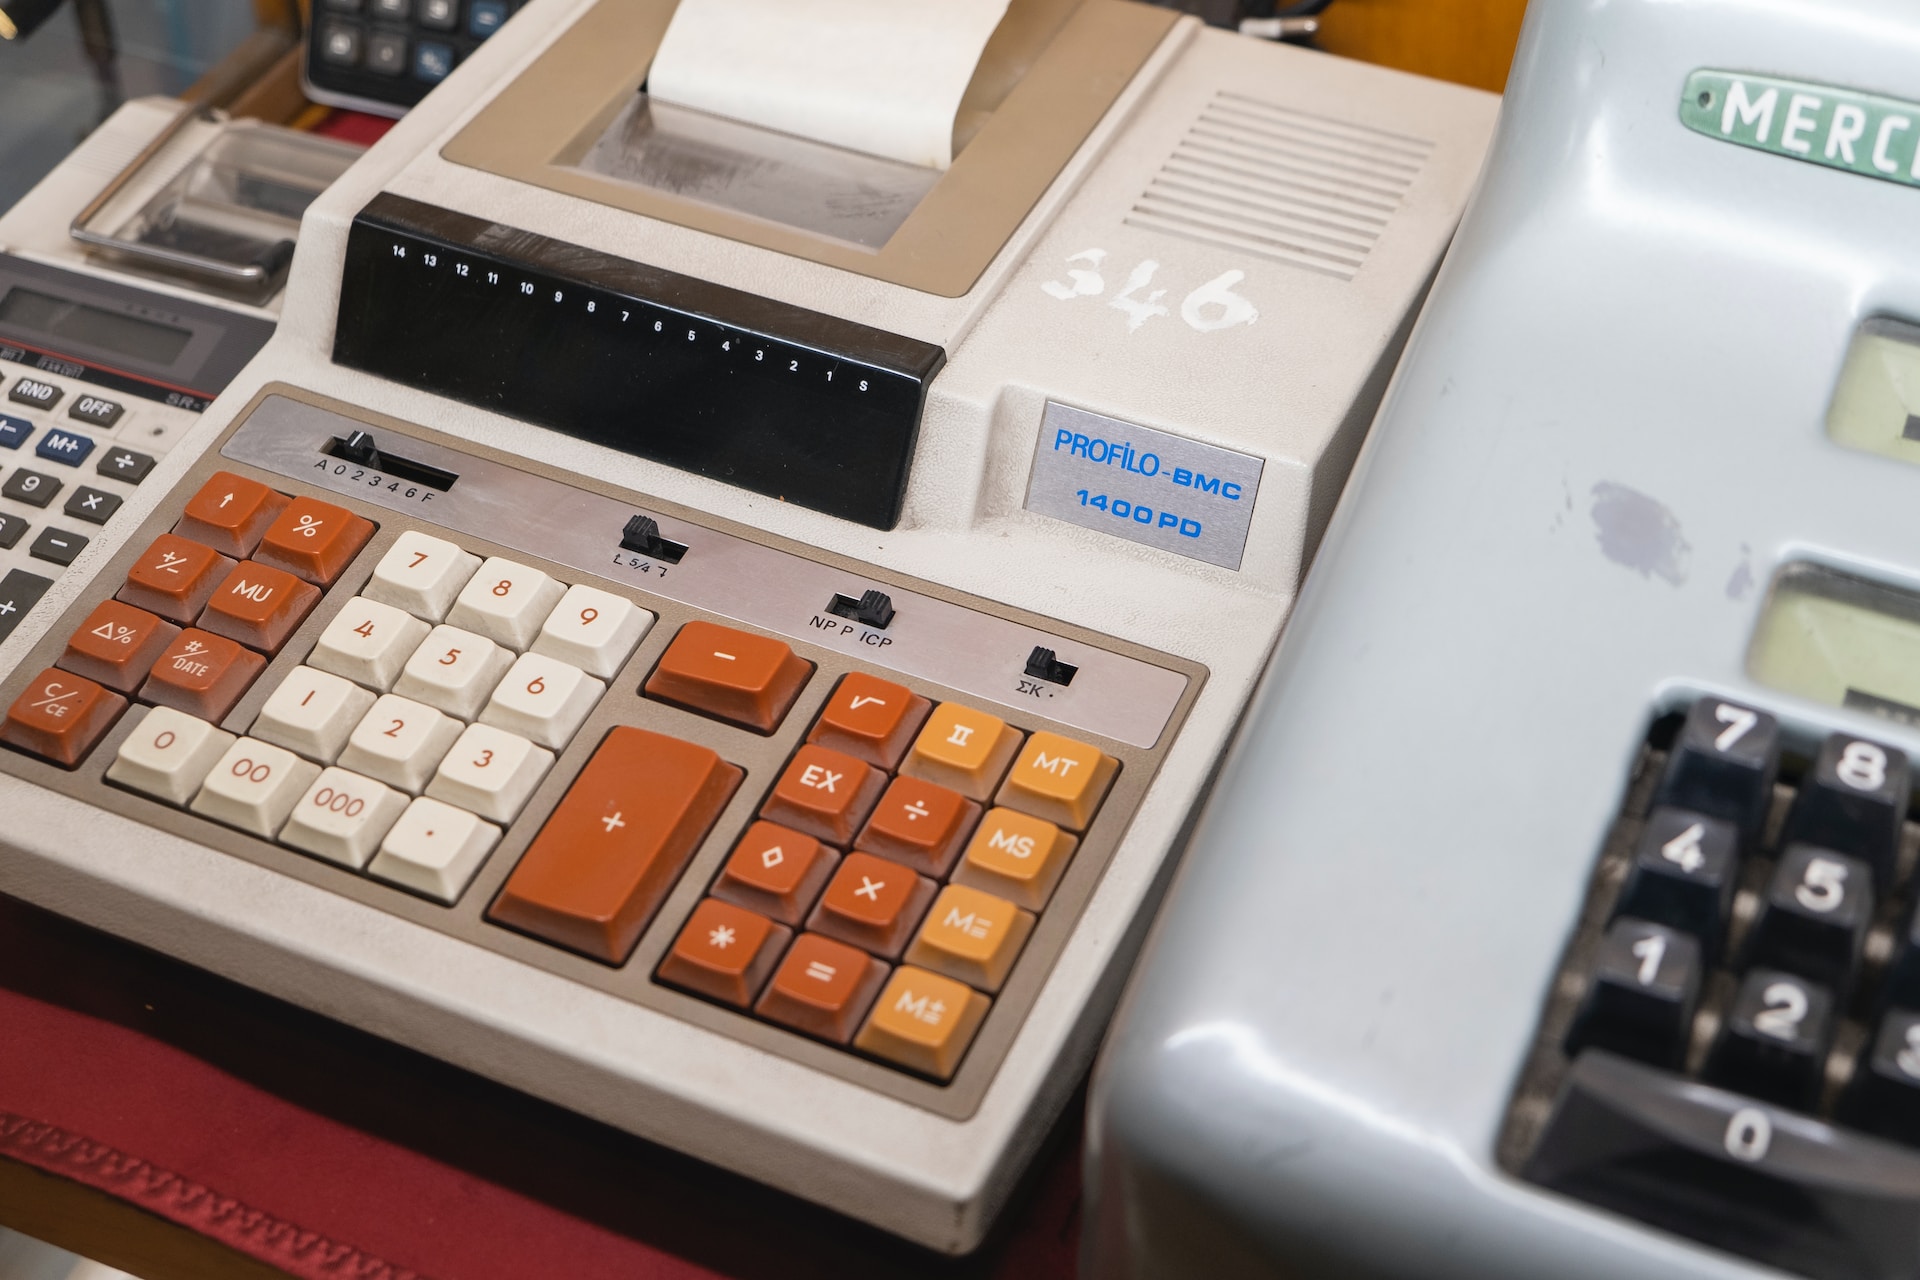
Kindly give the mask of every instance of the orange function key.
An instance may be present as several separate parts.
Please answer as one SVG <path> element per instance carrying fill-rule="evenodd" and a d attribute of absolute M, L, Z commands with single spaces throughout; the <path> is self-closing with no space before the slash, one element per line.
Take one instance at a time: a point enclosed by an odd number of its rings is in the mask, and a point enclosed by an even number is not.
<path fill-rule="evenodd" d="M 884 769 L 894 770 L 926 717 L 932 703 L 900 685 L 858 672 L 847 675 L 830 697 L 808 737 L 808 741 L 850 755 Z"/>
<path fill-rule="evenodd" d="M 302 496 L 293 500 L 268 527 L 253 558 L 260 563 L 283 570 L 322 588 L 333 582 L 374 533 L 375 524 L 338 506 Z"/>
<path fill-rule="evenodd" d="M 763 806 L 762 816 L 844 849 L 850 843 L 885 786 L 886 774 L 854 758 L 816 745 L 804 745 L 797 751 Z"/>
<path fill-rule="evenodd" d="M 900 771 L 950 788 L 974 800 L 986 801 L 1020 746 L 1021 733 L 993 715 L 956 703 L 946 702 L 936 708 L 921 731 Z"/>
<path fill-rule="evenodd" d="M 714 896 L 766 915 L 787 925 L 799 925 L 838 863 L 838 856 L 812 837 L 770 822 L 755 822 L 739 841 L 711 891 Z"/>
<path fill-rule="evenodd" d="M 1037 731 L 1028 740 L 999 792 L 997 804 L 1033 814 L 1075 831 L 1086 830 L 1118 771 L 1118 761 L 1090 745 L 1049 732 Z"/>
<path fill-rule="evenodd" d="M 520 861 L 488 913 L 488 918 L 611 964 L 623 963 L 649 920 L 730 799 L 744 773 L 707 748 L 629 725 L 611 730 Z"/>
<path fill-rule="evenodd" d="M 246 560 L 237 565 L 210 598 L 198 625 L 204 630 L 227 637 L 268 653 L 275 652 L 318 602 L 319 589 L 283 571 Z"/>
<path fill-rule="evenodd" d="M 187 504 L 173 531 L 178 535 L 201 543 L 235 559 L 249 557 L 270 525 L 286 507 L 291 499 L 263 484 L 222 470 L 209 478 Z"/>
<path fill-rule="evenodd" d="M 1046 820 L 1005 808 L 990 809 L 976 830 L 964 856 L 953 876 L 954 883 L 975 887 L 1007 899 L 1028 910 L 1039 911 L 1045 907 L 1078 844 L 1077 839 Z"/>
<path fill-rule="evenodd" d="M 860 850 L 892 858 L 928 876 L 943 877 L 952 866 L 980 814 L 981 806 L 953 791 L 918 778 L 900 776 L 889 785 L 855 844 Z"/>
<path fill-rule="evenodd" d="M 760 1016 L 816 1037 L 842 1044 L 848 1042 L 886 977 L 889 966 L 862 951 L 810 932 L 795 939 L 754 1009 Z"/>
<path fill-rule="evenodd" d="M 669 646 L 644 687 L 647 695 L 766 734 L 773 731 L 795 701 L 813 670 L 783 642 L 700 620 L 685 624 Z"/>
<path fill-rule="evenodd" d="M 889 958 L 897 958 L 935 892 L 932 882 L 891 861 L 854 852 L 843 859 L 808 921 L 807 928 Z"/>
<path fill-rule="evenodd" d="M 114 600 L 102 601 L 72 635 L 57 665 L 122 693 L 132 693 L 146 677 L 153 663 L 181 630 L 152 614 Z"/>
<path fill-rule="evenodd" d="M 71 767 L 80 762 L 126 708 L 127 700 L 93 681 L 50 667 L 34 678 L 12 704 L 0 729 L 0 740 L 62 766 Z"/>
<path fill-rule="evenodd" d="M 235 562 L 212 548 L 172 533 L 159 535 L 129 569 L 126 581 L 115 598 L 183 626 L 193 623 Z"/>
<path fill-rule="evenodd" d="M 781 955 L 791 931 L 759 915 L 711 897 L 698 904 L 656 973 L 660 980 L 741 1008 L 750 1002 Z"/>
<path fill-rule="evenodd" d="M 966 886 L 949 885 L 940 892 L 905 958 L 907 963 L 930 969 L 989 992 L 998 992 L 1034 927 L 1036 917 L 1001 898 Z"/>
<path fill-rule="evenodd" d="M 915 967 L 903 966 L 894 972 L 855 1041 L 855 1047 L 904 1067 L 944 1081 L 956 1070 L 989 1006 L 988 998 L 953 980 Z"/>
<path fill-rule="evenodd" d="M 156 661 L 139 695 L 143 699 L 216 723 L 226 715 L 265 667 L 265 659 L 227 638 L 196 629 L 181 631 Z"/>

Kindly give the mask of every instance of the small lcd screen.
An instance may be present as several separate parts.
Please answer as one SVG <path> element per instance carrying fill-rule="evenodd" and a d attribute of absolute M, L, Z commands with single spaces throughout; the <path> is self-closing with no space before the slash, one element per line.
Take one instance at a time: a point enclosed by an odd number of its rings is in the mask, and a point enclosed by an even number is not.
<path fill-rule="evenodd" d="M 40 334 L 52 339 L 62 339 L 156 365 L 170 365 L 193 338 L 190 331 L 98 308 L 16 286 L 0 302 L 0 324 Z"/>
<path fill-rule="evenodd" d="M 1863 711 L 1902 724 L 1920 728 L 1920 596 L 1808 564 L 1784 569 L 1776 581 L 1749 650 L 1748 667 L 1754 678 L 1765 685 L 1832 705 Z"/>

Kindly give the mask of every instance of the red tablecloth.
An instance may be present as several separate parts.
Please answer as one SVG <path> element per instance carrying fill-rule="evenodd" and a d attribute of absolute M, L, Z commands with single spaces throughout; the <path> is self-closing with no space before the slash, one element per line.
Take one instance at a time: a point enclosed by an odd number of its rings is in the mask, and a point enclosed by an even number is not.
<path fill-rule="evenodd" d="M 88 1184 L 310 1280 L 397 1280 L 418 1275 L 450 1280 L 648 1280 L 652 1278 L 937 1275 L 1031 1277 L 1071 1275 L 1077 1241 L 1078 1131 L 1070 1125 L 1057 1135 L 995 1243 L 958 1264 L 440 1063 L 11 900 L 0 897 L 0 1154 Z"/>

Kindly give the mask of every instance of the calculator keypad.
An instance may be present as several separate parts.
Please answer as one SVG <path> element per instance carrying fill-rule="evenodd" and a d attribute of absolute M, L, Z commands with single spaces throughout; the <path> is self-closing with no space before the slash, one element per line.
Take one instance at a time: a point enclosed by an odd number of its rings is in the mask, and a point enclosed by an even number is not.
<path fill-rule="evenodd" d="M 1910 782 L 1905 753 L 1875 740 L 1838 732 L 1814 743 L 1788 744 L 1776 718 L 1761 708 L 1704 697 L 1675 726 L 1657 725 L 1597 870 L 1581 925 L 1552 989 L 1543 1031 L 1501 1138 L 1501 1163 L 1528 1180 L 1788 1271 L 1813 1276 L 1914 1274 L 1920 1259 L 1920 1033 L 1920 990 Z"/>
<path fill-rule="evenodd" d="M 956 1068 L 991 1001 L 1018 959 L 1077 843 L 1061 824 L 1083 829 L 1092 821 L 1118 769 L 1118 761 L 1090 745 L 1043 729 L 1027 735 L 998 717 L 958 702 L 933 703 L 892 682 L 853 672 L 843 679 L 759 807 L 759 821 L 746 832 L 711 888 L 708 902 L 747 912 L 771 927 L 754 938 L 785 940 L 775 930 L 800 925 L 794 948 L 840 947 L 835 955 L 863 957 L 855 967 L 814 956 L 803 965 L 770 968 L 758 954 L 721 983 L 696 958 L 735 942 L 700 937 L 703 916 L 688 921 L 657 979 L 788 1026 L 941 1080 Z M 742 986 L 764 966 L 769 986 Z"/>
<path fill-rule="evenodd" d="M 164 448 L 176 427 L 194 416 L 184 409 L 135 403 L 138 407 L 84 389 L 85 384 L 0 361 L 0 464 L 0 640 L 4 640 L 34 606 L 49 585 L 84 552 L 96 530 L 114 520 L 122 504 L 157 463 L 151 453 L 139 450 Z M 115 436 L 140 443 L 139 449 L 116 442 Z"/>
<path fill-rule="evenodd" d="M 521 7 L 525 0 L 321 0 L 316 4 L 307 69 L 308 80 L 322 92 L 404 107 L 410 106 L 447 75 Z"/>
<path fill-rule="evenodd" d="M 1047 721 L 860 669 L 843 654 L 717 619 L 670 598 L 653 607 L 645 584 L 576 577 L 562 565 L 476 541 L 331 488 L 317 496 L 225 458 L 205 463 L 175 505 L 163 506 L 41 652 L 52 665 L 15 700 L 0 741 L 68 770 L 81 792 L 110 783 L 101 802 L 430 925 L 440 910 L 454 934 L 943 1110 L 971 1103 L 938 1101 L 1003 1003 L 989 1054 L 997 1060 L 1037 986 L 1014 983 L 1028 961 L 1049 964 L 1092 881 L 1055 906 L 1086 837 L 1107 857 L 1127 819 L 1107 813 L 1121 762 L 1153 758 L 1136 747 L 1080 738 Z"/>

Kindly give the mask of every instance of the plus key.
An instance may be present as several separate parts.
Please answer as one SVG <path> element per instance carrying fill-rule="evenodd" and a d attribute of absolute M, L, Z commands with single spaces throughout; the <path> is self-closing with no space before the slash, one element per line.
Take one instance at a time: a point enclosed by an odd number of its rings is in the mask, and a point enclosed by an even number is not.
<path fill-rule="evenodd" d="M 649 920 L 726 805 L 744 773 L 709 749 L 631 726 L 613 728 L 507 880 L 488 918 L 612 964 L 623 963 Z"/>

